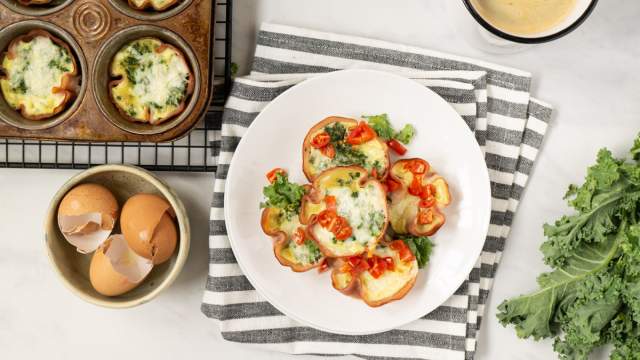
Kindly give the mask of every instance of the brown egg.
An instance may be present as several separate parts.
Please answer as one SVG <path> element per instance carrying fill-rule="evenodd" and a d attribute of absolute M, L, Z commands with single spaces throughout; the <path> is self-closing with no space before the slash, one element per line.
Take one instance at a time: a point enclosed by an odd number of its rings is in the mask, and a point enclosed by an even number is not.
<path fill-rule="evenodd" d="M 140 256 L 153 260 L 153 264 L 159 264 L 168 260 L 174 252 L 177 242 L 177 233 L 176 226 L 173 220 L 174 212 L 169 203 L 163 198 L 159 196 L 151 194 L 137 194 L 127 200 L 123 207 L 120 222 L 122 232 L 130 247 Z"/>
<path fill-rule="evenodd" d="M 101 185 L 89 183 L 76 186 L 67 193 L 60 203 L 58 210 L 58 223 L 60 230 L 68 242 L 75 246 L 80 253 L 88 253 L 97 249 L 107 238 L 114 227 L 118 214 L 119 207 L 116 199 L 109 189 Z"/>
<path fill-rule="evenodd" d="M 141 257 L 134 253 L 128 246 L 122 235 L 113 235 L 98 249 L 95 252 L 91 261 L 89 274 L 91 283 L 95 290 L 101 294 L 107 296 L 115 296 L 123 294 L 138 286 L 150 272 L 153 266 L 150 260 Z"/>

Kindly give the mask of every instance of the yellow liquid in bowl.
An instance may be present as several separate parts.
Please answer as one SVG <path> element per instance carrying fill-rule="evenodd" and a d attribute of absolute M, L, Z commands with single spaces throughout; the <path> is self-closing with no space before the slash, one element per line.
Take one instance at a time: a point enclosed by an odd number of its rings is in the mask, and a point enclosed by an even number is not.
<path fill-rule="evenodd" d="M 483 19 L 496 28 L 502 31 L 513 35 L 522 36 L 532 36 L 546 32 L 552 29 L 560 24 L 573 12 L 576 5 L 576 0 L 470 0 L 471 4 L 477 12 Z"/>

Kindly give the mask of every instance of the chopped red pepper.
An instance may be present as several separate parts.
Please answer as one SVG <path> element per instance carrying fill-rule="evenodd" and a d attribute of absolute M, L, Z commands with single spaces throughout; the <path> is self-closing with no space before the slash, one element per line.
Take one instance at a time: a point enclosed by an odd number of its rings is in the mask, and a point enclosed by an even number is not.
<path fill-rule="evenodd" d="M 322 148 L 326 146 L 330 143 L 330 135 L 326 132 L 323 131 L 314 136 L 314 137 L 311 142 L 311 144 L 314 148 L 318 148 L 318 149 Z"/>
<path fill-rule="evenodd" d="M 332 159 L 334 158 L 336 154 L 335 149 L 333 145 L 329 144 L 320 149 L 320 150 L 323 155 Z"/>
<path fill-rule="evenodd" d="M 352 145 L 359 145 L 367 142 L 375 138 L 376 134 L 374 130 L 365 122 L 361 121 L 356 127 L 351 130 L 347 137 L 346 142 Z"/>
<path fill-rule="evenodd" d="M 281 168 L 274 168 L 266 174 L 266 177 L 270 183 L 276 182 L 275 181 L 278 173 L 279 174 L 286 175 L 287 174 L 285 170 Z"/>
<path fill-rule="evenodd" d="M 395 152 L 399 155 L 404 155 L 407 151 L 406 147 L 396 140 L 392 139 L 387 142 L 388 146 Z"/>

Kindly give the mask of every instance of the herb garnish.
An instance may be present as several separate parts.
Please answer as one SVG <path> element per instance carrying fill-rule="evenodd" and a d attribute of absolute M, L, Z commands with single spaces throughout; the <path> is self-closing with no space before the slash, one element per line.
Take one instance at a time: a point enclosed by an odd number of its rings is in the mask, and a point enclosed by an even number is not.
<path fill-rule="evenodd" d="M 407 123 L 400 131 L 396 132 L 393 128 L 390 122 L 387 114 L 379 114 L 381 115 L 362 116 L 367 120 L 369 124 L 375 131 L 379 137 L 387 141 L 395 139 L 407 145 L 412 139 L 415 134 L 415 130 L 413 126 Z"/>
<path fill-rule="evenodd" d="M 425 236 L 402 235 L 398 237 L 400 237 L 410 249 L 416 258 L 417 263 L 419 268 L 424 268 L 428 262 L 433 248 L 433 244 L 429 238 Z"/>
<path fill-rule="evenodd" d="M 283 210 L 288 219 L 299 213 L 300 206 L 302 197 L 305 193 L 304 187 L 295 183 L 289 182 L 287 174 L 278 173 L 274 182 L 271 184 L 263 188 L 263 193 L 267 200 L 259 205 L 261 208 L 272 207 L 278 208 Z"/>

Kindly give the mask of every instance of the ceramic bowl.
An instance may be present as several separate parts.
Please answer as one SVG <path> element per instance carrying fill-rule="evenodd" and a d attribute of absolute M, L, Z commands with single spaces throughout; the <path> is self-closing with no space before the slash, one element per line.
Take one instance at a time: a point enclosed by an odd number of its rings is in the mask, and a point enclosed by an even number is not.
<path fill-rule="evenodd" d="M 190 239 L 190 228 L 186 211 L 177 194 L 155 175 L 138 167 L 127 165 L 101 165 L 86 170 L 69 179 L 57 192 L 50 203 L 45 222 L 45 244 L 53 267 L 65 285 L 74 293 L 86 301 L 101 306 L 113 308 L 127 308 L 143 304 L 151 300 L 173 283 L 182 269 L 188 256 Z M 110 297 L 99 294 L 92 286 L 89 279 L 89 267 L 93 254 L 80 254 L 75 247 L 66 241 L 59 229 L 57 219 L 57 211 L 62 198 L 74 187 L 83 183 L 95 183 L 103 185 L 112 191 L 121 208 L 127 199 L 136 193 L 153 193 L 165 198 L 171 205 L 176 214 L 179 236 L 178 245 L 172 257 L 164 263 L 156 266 L 142 283 L 134 289 L 122 295 Z M 119 222 L 112 233 L 119 233 Z"/>

